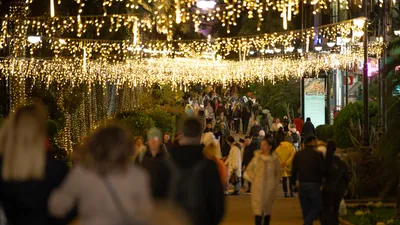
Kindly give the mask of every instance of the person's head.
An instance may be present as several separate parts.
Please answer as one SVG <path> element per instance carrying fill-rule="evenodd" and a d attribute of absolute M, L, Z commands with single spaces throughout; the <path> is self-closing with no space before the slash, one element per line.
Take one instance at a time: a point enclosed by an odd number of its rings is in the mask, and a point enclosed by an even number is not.
<path fill-rule="evenodd" d="M 264 139 L 262 140 L 260 148 L 261 154 L 270 155 L 272 154 L 275 149 L 275 140 L 272 138 L 267 138 L 269 139 Z"/>
<path fill-rule="evenodd" d="M 296 126 L 295 124 L 291 124 L 290 127 L 290 131 L 294 133 L 298 132 L 297 131 Z"/>
<path fill-rule="evenodd" d="M 225 123 L 221 123 L 220 125 L 220 129 L 223 130 L 224 130 L 226 126 L 225 127 Z"/>
<path fill-rule="evenodd" d="M 306 122 L 311 122 L 311 118 L 309 117 L 307 117 Z"/>
<path fill-rule="evenodd" d="M 317 146 L 317 138 L 313 135 L 309 135 L 311 136 L 306 137 L 304 143 L 306 146 L 315 146 L 313 147 Z"/>
<path fill-rule="evenodd" d="M 254 125 L 258 125 L 258 120 L 256 119 L 254 119 Z"/>
<path fill-rule="evenodd" d="M 240 138 L 239 141 L 240 146 L 243 148 L 245 147 L 245 139 Z"/>
<path fill-rule="evenodd" d="M 207 123 L 207 128 L 210 129 L 212 128 L 212 124 L 211 123 Z"/>
<path fill-rule="evenodd" d="M 233 136 L 228 136 L 226 139 L 227 143 L 230 145 L 231 145 L 235 143 L 235 140 Z"/>
<path fill-rule="evenodd" d="M 288 142 L 292 143 L 292 140 L 290 136 L 288 135 L 286 135 L 284 139 L 285 142 Z"/>
<path fill-rule="evenodd" d="M 170 133 L 166 132 L 165 134 L 164 132 L 164 142 L 166 143 L 170 141 L 171 137 Z"/>
<path fill-rule="evenodd" d="M 147 137 L 148 144 L 150 151 L 155 152 L 159 150 L 160 149 L 161 141 L 161 132 L 159 129 L 155 128 L 151 128 L 148 132 Z"/>
<path fill-rule="evenodd" d="M 3 180 L 12 180 L 21 181 L 42 179 L 45 174 L 45 166 L 46 142 L 47 138 L 45 121 L 47 113 L 44 107 L 38 103 L 34 105 L 24 106 L 20 108 L 12 115 L 7 118 L 2 127 L 0 133 L 0 149 L 3 155 L 2 176 Z"/>
<path fill-rule="evenodd" d="M 181 127 L 181 137 L 179 141 L 181 146 L 182 145 L 192 145 L 192 144 L 196 145 L 200 144 L 201 137 L 202 133 L 201 128 L 201 123 L 195 118 L 191 117 L 184 120 Z"/>
<path fill-rule="evenodd" d="M 265 131 L 264 130 L 260 130 L 259 133 L 259 137 L 260 139 L 264 139 L 265 135 Z"/>
<path fill-rule="evenodd" d="M 135 147 L 139 147 L 143 146 L 144 142 L 144 141 L 143 137 L 139 136 L 137 136 L 136 138 L 135 136 L 134 143 Z"/>
<path fill-rule="evenodd" d="M 280 119 L 278 117 L 276 120 L 276 123 L 280 123 Z"/>
<path fill-rule="evenodd" d="M 281 127 L 279 127 L 278 132 L 279 133 L 284 133 L 284 129 Z"/>
<path fill-rule="evenodd" d="M 90 169 L 94 170 L 102 175 L 105 175 L 111 172 L 122 170 L 126 169 L 129 164 L 131 163 L 130 158 L 132 151 L 133 139 L 131 133 L 127 130 L 117 125 L 109 125 L 102 128 L 97 129 L 90 137 L 86 145 L 86 150 L 82 161 L 83 165 Z"/>
<path fill-rule="evenodd" d="M 245 145 L 248 146 L 251 144 L 252 140 L 253 139 L 249 136 L 245 136 L 245 140 L 244 138 L 245 142 Z"/>

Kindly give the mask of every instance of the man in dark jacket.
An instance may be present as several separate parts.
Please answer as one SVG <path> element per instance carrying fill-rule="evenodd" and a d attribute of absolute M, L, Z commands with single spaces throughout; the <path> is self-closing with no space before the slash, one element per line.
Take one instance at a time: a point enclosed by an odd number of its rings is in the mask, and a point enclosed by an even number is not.
<path fill-rule="evenodd" d="M 173 191 L 178 194 L 175 198 L 176 202 L 187 214 L 193 225 L 218 225 L 221 221 L 225 211 L 224 204 L 224 195 L 223 188 L 217 166 L 215 161 L 209 160 L 204 157 L 203 148 L 200 144 L 201 134 L 201 126 L 198 120 L 192 118 L 184 120 L 182 131 L 182 136 L 179 142 L 181 144 L 171 150 L 171 156 L 176 165 L 178 172 L 188 175 L 185 180 L 180 180 L 186 185 L 175 185 L 178 190 Z"/>
<path fill-rule="evenodd" d="M 306 124 L 305 122 L 302 130 L 302 136 L 305 138 L 312 135 L 315 135 L 315 129 L 313 124 L 312 123 L 310 118 L 308 117 L 306 120 Z"/>
<path fill-rule="evenodd" d="M 262 130 L 262 128 L 258 123 L 257 119 L 254 119 L 254 123 L 252 127 L 251 126 L 250 135 L 252 137 L 258 137 L 259 135 L 260 130 Z"/>
<path fill-rule="evenodd" d="M 157 128 L 153 128 L 148 132 L 148 136 L 147 138 L 148 142 L 148 146 L 147 150 L 141 152 L 136 159 L 136 163 L 143 167 L 148 173 L 150 177 L 150 181 L 152 192 L 152 197 L 155 199 L 166 199 L 169 197 L 170 185 L 170 180 L 171 172 L 168 166 L 169 155 L 167 150 L 165 146 L 161 141 L 161 132 Z"/>
<path fill-rule="evenodd" d="M 249 123 L 249 122 L 251 115 L 251 111 L 249 107 L 250 106 L 245 106 L 244 108 L 243 106 L 242 113 L 242 124 L 243 134 L 247 134 Z"/>
<path fill-rule="evenodd" d="M 258 149 L 255 147 L 257 147 L 255 142 L 252 142 L 252 138 L 250 136 L 246 136 L 245 139 L 245 145 L 244 149 L 243 156 L 242 164 L 243 168 L 242 172 L 244 173 L 245 170 L 252 159 L 253 159 L 255 150 Z M 248 185 L 248 189 L 246 192 L 246 193 L 250 193 L 251 184 L 249 181 Z M 242 188 L 244 184 L 244 179 L 242 175 Z"/>
<path fill-rule="evenodd" d="M 172 149 L 174 145 L 171 139 L 171 134 L 167 132 L 165 133 L 164 134 L 164 142 L 163 142 L 169 152 Z"/>
<path fill-rule="evenodd" d="M 293 160 L 292 169 L 292 184 L 296 184 L 297 180 L 299 181 L 299 197 L 304 221 L 304 225 L 312 225 L 314 220 L 318 219 L 320 213 L 323 208 L 323 204 L 322 200 L 321 189 L 322 181 L 324 173 L 324 160 L 322 154 L 315 149 L 317 142 L 316 136 L 308 136 L 305 140 L 305 149 L 296 153 Z"/>

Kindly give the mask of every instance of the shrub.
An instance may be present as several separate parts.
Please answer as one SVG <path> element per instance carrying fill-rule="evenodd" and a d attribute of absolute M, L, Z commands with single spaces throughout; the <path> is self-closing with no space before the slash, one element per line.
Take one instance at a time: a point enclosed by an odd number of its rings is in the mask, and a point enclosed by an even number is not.
<path fill-rule="evenodd" d="M 321 125 L 316 128 L 316 132 L 318 139 L 326 142 L 331 139 L 333 138 L 334 134 L 334 126 L 332 125 Z"/>
<path fill-rule="evenodd" d="M 156 108 L 148 111 L 148 114 L 154 122 L 156 127 L 160 129 L 163 132 L 168 132 L 172 134 L 176 133 L 175 132 L 176 124 L 176 117 L 165 111 L 160 108 Z"/>
<path fill-rule="evenodd" d="M 57 123 L 53 120 L 48 120 L 46 123 L 47 129 L 47 133 L 49 138 L 53 139 L 58 133 L 59 131 L 59 127 Z"/>
<path fill-rule="evenodd" d="M 333 137 L 337 144 L 338 148 L 349 148 L 354 147 L 350 136 L 349 131 L 350 121 L 356 123 L 358 120 L 363 121 L 363 104 L 360 102 L 356 102 L 354 103 L 350 103 L 339 112 L 334 121 L 334 135 Z M 370 126 L 376 127 L 377 118 L 378 110 L 377 104 L 371 101 L 369 105 L 369 110 Z"/>
<path fill-rule="evenodd" d="M 115 117 L 120 120 L 131 129 L 132 133 L 136 136 L 141 136 L 144 138 L 146 138 L 147 133 L 149 129 L 155 126 L 155 123 L 149 115 L 142 111 L 135 111 L 131 112 L 125 112 L 120 114 Z"/>

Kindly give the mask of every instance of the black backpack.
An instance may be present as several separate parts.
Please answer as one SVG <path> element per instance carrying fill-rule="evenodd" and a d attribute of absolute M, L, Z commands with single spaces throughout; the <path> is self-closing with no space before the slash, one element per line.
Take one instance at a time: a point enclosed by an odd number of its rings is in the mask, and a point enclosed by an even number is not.
<path fill-rule="evenodd" d="M 297 133 L 292 133 L 291 136 L 294 144 L 299 142 L 299 138 Z"/>
<path fill-rule="evenodd" d="M 187 169 L 178 168 L 178 167 L 175 163 L 170 161 L 169 166 L 171 170 L 172 174 L 171 184 L 170 191 L 170 199 L 174 203 L 181 207 L 181 209 L 185 211 L 192 223 L 192 224 L 196 225 L 197 221 L 201 220 L 201 212 L 203 199 L 205 194 L 201 187 L 203 182 L 202 179 L 202 172 L 206 166 L 208 161 L 205 158 L 191 168 Z"/>

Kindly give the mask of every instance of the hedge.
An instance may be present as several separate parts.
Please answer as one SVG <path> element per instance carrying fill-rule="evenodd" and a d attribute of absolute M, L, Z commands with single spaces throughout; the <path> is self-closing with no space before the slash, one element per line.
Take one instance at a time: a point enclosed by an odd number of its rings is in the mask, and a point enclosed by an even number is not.
<path fill-rule="evenodd" d="M 146 137 L 148 130 L 155 126 L 155 123 L 151 117 L 144 112 L 142 111 L 135 111 L 131 112 L 125 112 L 120 114 L 115 117 L 123 122 L 121 123 L 123 123 L 129 127 L 135 136 L 142 136 L 143 138 L 147 138 Z"/>
<path fill-rule="evenodd" d="M 316 134 L 319 140 L 325 141 L 326 142 L 331 139 L 333 139 L 334 133 L 334 126 L 332 125 L 321 125 L 316 128 Z"/>
<path fill-rule="evenodd" d="M 337 144 L 337 147 L 345 149 L 346 148 L 350 148 L 354 147 L 350 136 L 349 131 L 350 121 L 356 123 L 358 120 L 363 121 L 364 114 L 363 111 L 363 104 L 360 102 L 356 102 L 354 103 L 350 103 L 339 112 L 334 121 L 334 133 L 333 137 Z M 370 126 L 376 127 L 378 112 L 378 105 L 374 102 L 369 102 L 369 110 Z"/>
<path fill-rule="evenodd" d="M 154 108 L 156 109 L 149 110 L 147 113 L 151 118 L 154 122 L 156 127 L 160 129 L 163 132 L 168 132 L 172 134 L 174 134 L 176 129 L 176 117 L 173 115 L 160 108 Z"/>

